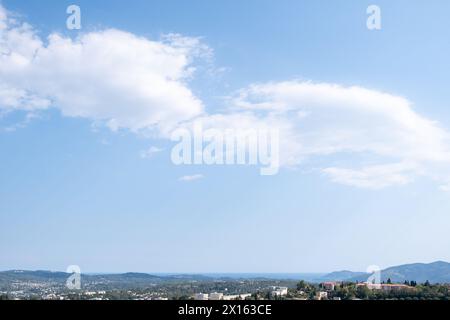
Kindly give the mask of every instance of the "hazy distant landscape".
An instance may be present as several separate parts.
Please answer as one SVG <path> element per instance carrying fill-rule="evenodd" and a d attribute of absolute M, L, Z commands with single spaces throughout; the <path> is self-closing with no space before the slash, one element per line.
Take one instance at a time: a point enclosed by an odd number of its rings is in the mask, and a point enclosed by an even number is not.
<path fill-rule="evenodd" d="M 316 299 L 318 293 L 322 293 L 321 299 L 332 297 L 336 299 L 346 298 L 348 288 L 353 288 L 355 292 L 355 299 L 362 291 L 363 286 L 372 274 L 350 271 L 338 271 L 327 274 L 248 274 L 187 274 L 155 275 L 143 273 L 103 274 L 81 274 L 81 287 L 77 290 L 71 290 L 66 287 L 70 274 L 62 272 L 14 270 L 0 272 L 0 293 L 3 299 L 13 299 L 88 300 L 92 299 L 99 300 L 129 299 L 144 300 L 195 299 L 200 296 L 204 298 L 211 294 L 232 299 Z M 396 294 L 411 296 L 418 295 L 418 288 L 435 289 L 442 294 L 441 298 L 446 299 L 450 298 L 448 294 L 450 287 L 450 263 L 442 262 L 436 262 L 428 264 L 419 263 L 391 267 L 381 271 L 379 281 L 383 292 L 391 295 Z M 365 288 L 373 289 L 363 293 L 377 292 L 369 283 Z M 343 291 L 342 298 L 337 288 Z"/>

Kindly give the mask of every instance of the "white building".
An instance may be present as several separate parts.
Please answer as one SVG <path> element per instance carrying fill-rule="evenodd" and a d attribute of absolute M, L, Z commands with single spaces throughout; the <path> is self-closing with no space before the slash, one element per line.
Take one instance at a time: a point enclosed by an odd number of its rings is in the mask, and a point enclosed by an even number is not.
<path fill-rule="evenodd" d="M 222 294 L 224 293 L 220 293 L 214 292 L 215 293 L 211 293 L 209 296 L 209 300 L 222 300 L 224 295 Z"/>
<path fill-rule="evenodd" d="M 366 286 L 368 289 L 373 290 L 382 290 L 386 292 L 390 292 L 392 291 L 397 292 L 414 290 L 414 288 L 407 285 L 401 284 L 382 284 L 364 283 L 360 283 L 362 284 L 358 284 L 358 286 Z"/>
<path fill-rule="evenodd" d="M 327 291 L 333 291 L 335 290 L 336 284 L 335 282 L 326 282 L 322 283 L 323 288 Z"/>
<path fill-rule="evenodd" d="M 324 291 L 322 291 L 318 293 L 316 298 L 318 299 L 316 300 L 324 300 L 328 299 L 328 293 Z"/>
<path fill-rule="evenodd" d="M 202 301 L 207 300 L 209 299 L 209 295 L 207 294 L 200 293 L 195 295 L 194 296 L 194 300 L 198 300 Z"/>
<path fill-rule="evenodd" d="M 288 294 L 288 288 L 286 287 L 272 287 L 271 295 L 274 297 L 278 297 L 287 296 Z"/>
<path fill-rule="evenodd" d="M 225 300 L 245 300 L 250 297 L 251 297 L 251 294 L 249 293 L 245 294 L 235 295 L 224 295 L 222 299 Z"/>

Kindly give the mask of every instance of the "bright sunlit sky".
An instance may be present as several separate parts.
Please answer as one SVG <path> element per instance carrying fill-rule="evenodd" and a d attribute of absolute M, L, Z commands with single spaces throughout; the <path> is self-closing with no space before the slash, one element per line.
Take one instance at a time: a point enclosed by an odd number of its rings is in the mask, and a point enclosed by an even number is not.
<path fill-rule="evenodd" d="M 82 272 L 164 272 L 168 273 L 241 272 L 328 272 L 345 269 L 365 271 L 370 264 L 385 267 L 406 263 L 450 260 L 450 89 L 450 26 L 448 1 L 364 1 L 248 0 L 244 1 L 170 0 L 88 0 L 1 0 L 0 19 L 0 270 L 19 269 L 65 270 L 70 265 L 80 265 Z M 283 163 L 277 176 L 260 176 L 258 166 L 174 166 L 169 155 L 174 144 L 166 134 L 178 124 L 202 116 L 207 123 L 218 116 L 222 126 L 248 122 L 271 126 L 276 123 L 287 129 L 281 137 Z M 66 30 L 66 8 L 73 3 L 82 8 L 82 30 Z M 367 30 L 367 8 L 371 3 L 381 7 L 382 30 Z"/>

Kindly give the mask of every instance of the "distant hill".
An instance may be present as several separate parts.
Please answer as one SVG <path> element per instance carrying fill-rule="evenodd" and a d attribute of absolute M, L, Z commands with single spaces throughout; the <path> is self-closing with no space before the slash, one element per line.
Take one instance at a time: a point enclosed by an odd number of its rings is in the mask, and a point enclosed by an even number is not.
<path fill-rule="evenodd" d="M 324 276 L 317 280 L 320 280 L 320 282 L 329 281 L 344 281 L 348 280 L 352 278 L 361 277 L 368 277 L 366 273 L 362 272 L 354 272 L 345 270 L 343 271 L 339 271 L 333 272 Z"/>
<path fill-rule="evenodd" d="M 82 274 L 83 280 L 87 280 L 92 282 L 114 284 L 131 284 L 135 285 L 139 284 L 146 285 L 162 282 L 176 282 L 227 281 L 252 280 L 264 281 L 265 280 L 299 280 L 312 281 L 324 275 L 317 273 L 305 274 L 266 274 L 262 273 L 258 274 L 219 273 L 215 274 L 173 274 L 155 275 L 144 273 L 131 273 L 113 274 Z M 0 281 L 39 281 L 64 282 L 70 277 L 70 274 L 62 272 L 40 271 L 33 271 L 14 270 L 8 271 L 0 272 Z"/>
<path fill-rule="evenodd" d="M 391 267 L 381 271 L 381 281 L 386 282 L 389 278 L 393 282 L 398 283 L 402 283 L 405 281 L 415 281 L 422 284 L 428 280 L 431 283 L 450 283 L 450 263 L 440 261 L 428 264 L 421 263 L 409 264 Z M 334 272 L 324 276 L 319 280 L 324 281 L 346 281 L 361 282 L 366 281 L 369 276 L 369 273 L 360 272 L 342 271 L 340 272 Z"/>
<path fill-rule="evenodd" d="M 143 273 L 125 273 L 123 274 L 82 274 L 82 280 L 84 284 L 93 284 L 102 286 L 106 288 L 143 288 L 164 282 L 206 281 L 212 279 L 202 275 L 173 275 L 159 276 Z M 16 282 L 39 283 L 51 283 L 55 285 L 64 285 L 71 274 L 62 272 L 40 271 L 10 270 L 12 271 L 8 271 L 0 272 L 0 288 L 4 287 Z"/>
<path fill-rule="evenodd" d="M 392 267 L 386 269 L 381 271 L 381 281 L 385 281 L 385 282 L 389 279 L 394 282 L 398 283 L 402 283 L 406 280 L 409 281 L 413 280 L 419 283 L 423 283 L 427 281 L 427 280 L 432 283 L 450 283 L 450 263 L 440 261 L 428 264 L 420 263 L 410 264 Z M 354 280 L 359 280 L 364 281 L 362 277 L 355 277 Z"/>
<path fill-rule="evenodd" d="M 133 287 L 147 287 L 163 282 L 210 281 L 214 280 L 262 279 L 268 280 L 279 279 L 277 275 L 240 275 L 228 276 L 224 274 L 192 275 L 154 275 L 143 273 L 126 273 L 122 274 L 82 274 L 83 283 L 90 283 L 103 285 L 107 288 L 112 287 L 122 288 Z M 450 283 L 450 263 L 440 261 L 428 264 L 419 263 L 403 265 L 388 268 L 381 271 L 381 281 L 386 282 L 390 278 L 392 282 L 398 283 L 402 283 L 406 280 L 421 283 L 428 281 L 432 283 Z M 11 271 L 0 272 L 0 287 L 19 281 L 24 282 L 50 282 L 56 284 L 64 285 L 70 274 L 62 272 L 13 270 Z M 364 272 L 340 271 L 321 276 L 318 273 L 316 279 L 304 279 L 311 282 L 340 281 L 362 282 L 367 281 L 369 274 Z M 308 276 L 312 277 L 313 273 Z"/>
<path fill-rule="evenodd" d="M 14 270 L 9 271 L 0 272 L 0 281 L 54 281 L 56 282 L 61 281 L 65 281 L 70 275 L 66 273 L 61 272 L 41 271 L 36 271 Z"/>

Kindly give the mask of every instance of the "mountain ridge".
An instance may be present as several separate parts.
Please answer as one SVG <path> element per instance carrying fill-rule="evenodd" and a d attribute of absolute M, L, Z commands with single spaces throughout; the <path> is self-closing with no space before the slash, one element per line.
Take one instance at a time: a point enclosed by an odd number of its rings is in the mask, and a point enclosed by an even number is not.
<path fill-rule="evenodd" d="M 402 283 L 406 281 L 415 281 L 419 283 L 423 283 L 427 281 L 431 283 L 450 283 L 450 263 L 443 261 L 437 261 L 430 263 L 413 263 L 394 266 L 381 270 L 380 277 L 382 282 L 387 282 L 389 278 L 393 283 Z M 86 279 L 104 281 L 115 283 L 147 284 L 168 281 L 194 281 L 217 280 L 227 278 L 210 274 L 186 274 L 156 275 L 148 273 L 128 272 L 127 273 L 105 274 L 81 274 Z M 65 272 L 38 270 L 34 271 L 22 270 L 11 270 L 7 271 L 0 271 L 0 281 L 6 282 L 18 279 L 23 280 L 43 280 L 59 282 L 65 281 L 71 274 Z M 345 270 L 328 273 L 310 282 L 344 281 L 353 282 L 365 282 L 371 274 L 364 272 L 357 272 Z M 253 279 L 249 274 L 248 279 Z M 307 281 L 311 279 L 303 279 Z M 272 279 L 268 277 L 265 279 Z"/>
<path fill-rule="evenodd" d="M 398 283 L 402 283 L 406 281 L 415 281 L 419 283 L 423 283 L 427 281 L 431 283 L 450 283 L 450 263 L 443 261 L 438 261 L 430 263 L 412 263 L 389 267 L 380 271 L 380 277 L 382 282 L 387 282 L 389 279 L 393 282 Z M 326 275 L 318 280 L 323 281 L 338 281 L 361 282 L 367 281 L 367 280 L 371 274 L 364 272 L 342 271 L 338 271 Z"/>

